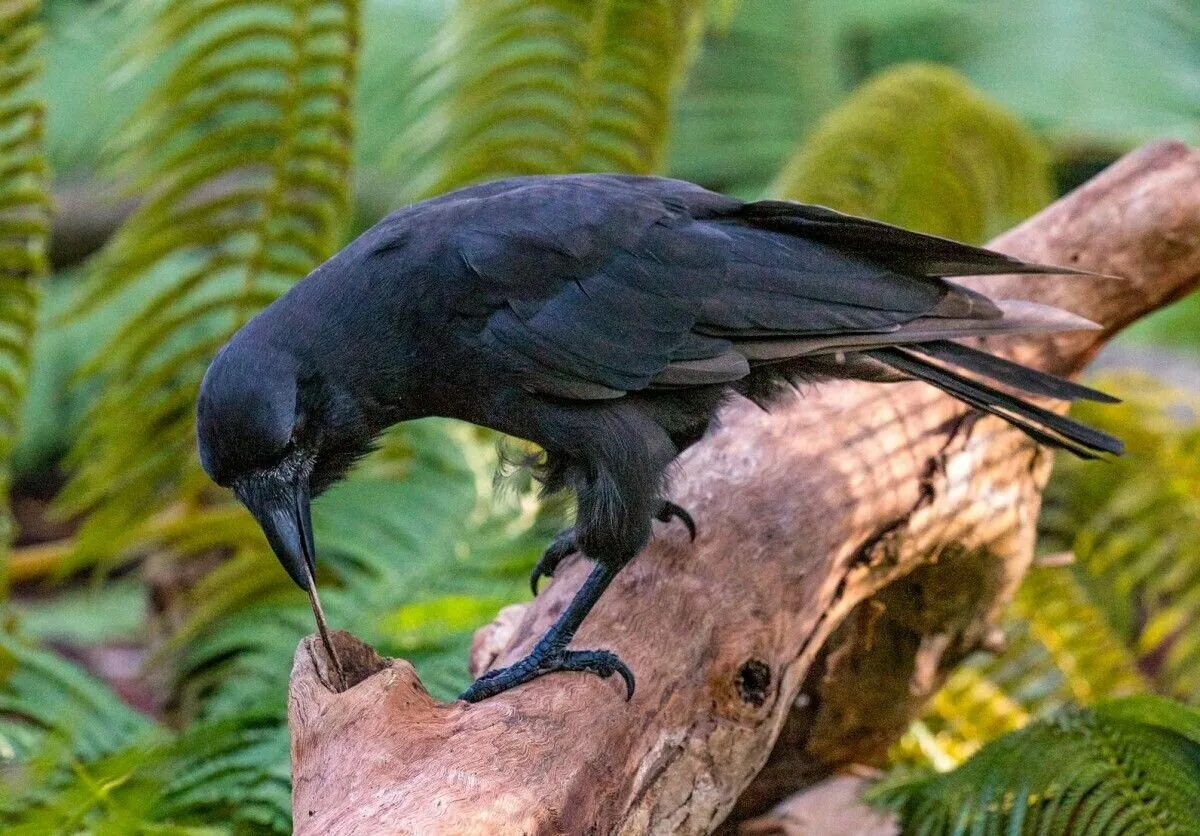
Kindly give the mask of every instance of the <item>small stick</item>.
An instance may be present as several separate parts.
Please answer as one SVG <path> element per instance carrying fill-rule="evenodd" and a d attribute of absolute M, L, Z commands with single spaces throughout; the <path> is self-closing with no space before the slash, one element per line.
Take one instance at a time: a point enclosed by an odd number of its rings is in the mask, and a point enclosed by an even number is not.
<path fill-rule="evenodd" d="M 309 574 L 308 594 L 320 637 L 327 653 L 336 671 L 339 681 L 339 691 L 346 689 L 346 677 L 344 669 L 330 637 L 324 613 L 317 592 L 315 579 Z"/>

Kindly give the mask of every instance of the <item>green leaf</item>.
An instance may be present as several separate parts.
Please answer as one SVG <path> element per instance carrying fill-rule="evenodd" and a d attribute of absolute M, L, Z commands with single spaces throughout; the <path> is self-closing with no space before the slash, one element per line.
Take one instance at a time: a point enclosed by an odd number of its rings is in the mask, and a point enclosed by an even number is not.
<path fill-rule="evenodd" d="M 167 834 L 171 833 L 290 832 L 290 787 L 287 728 L 280 716 L 255 709 L 215 721 L 197 723 L 177 737 L 125 706 L 108 688 L 74 666 L 13 636 L 0 633 L 0 823 L 6 833 L 31 834 L 82 832 Z M 200 827 L 217 821 L 228 827 Z"/>
<path fill-rule="evenodd" d="M 924 63 L 893 68 L 871 81 L 824 118 L 780 174 L 771 190 L 777 196 L 821 205 L 960 240 L 980 242 L 1026 218 L 1047 204 L 1051 197 L 1051 181 L 1046 152 L 1030 133 L 999 107 L 988 101 L 952 70 Z"/>
<path fill-rule="evenodd" d="M 1133 655 L 1155 690 L 1189 701 L 1200 700 L 1200 635 L 1194 627 L 1200 620 L 1200 563 L 1194 559 L 1194 545 L 1200 534 L 1200 427 L 1194 422 L 1200 408 L 1194 397 L 1165 388 L 1143 377 L 1109 378 L 1103 384 L 1127 398 L 1121 405 L 1104 409 L 1080 407 L 1078 418 L 1126 439 L 1128 454 L 1108 464 L 1104 480 L 1063 458 L 1046 493 L 1042 525 L 1043 537 L 1050 549 L 1070 549 L 1076 557 L 1075 575 Z"/>
<path fill-rule="evenodd" d="M 333 252 L 348 213 L 352 98 L 355 80 L 358 4 L 355 0 L 294 3 L 287 0 L 167 0 L 134 49 L 133 61 L 166 63 L 163 77 L 131 120 L 121 142 L 123 165 L 135 171 L 146 199 L 99 256 L 78 309 L 82 313 L 118 300 L 129 306 L 126 319 L 83 371 L 104 381 L 70 457 L 75 475 L 60 499 L 66 513 L 90 512 L 77 540 L 76 563 L 117 560 L 143 541 L 145 521 L 206 488 L 195 455 L 193 401 L 204 368 L 218 346 L 254 313 Z"/>
<path fill-rule="evenodd" d="M 1071 709 L 990 742 L 958 769 L 944 774 L 901 772 L 872 790 L 873 798 L 898 811 L 904 833 L 941 834 L 1007 833 L 1136 834 L 1192 833 L 1200 815 L 1200 714 L 1162 698 L 1139 697 L 1104 703 L 1092 710 Z"/>
<path fill-rule="evenodd" d="M 46 270 L 45 251 L 49 229 L 48 185 L 44 149 L 44 107 L 31 88 L 41 68 L 37 52 L 42 36 L 39 0 L 15 0 L 0 5 L 0 597 L 6 593 L 3 566 L 12 534 L 7 505 L 10 459 L 16 440 L 23 393 L 30 364 L 38 298 L 38 281 Z"/>
<path fill-rule="evenodd" d="M 983 89 L 1064 148 L 1101 147 L 1120 149 L 1167 135 L 1195 140 L 1200 134 L 1197 105 L 1200 73 L 1200 8 L 1190 0 L 1015 0 L 1002 4 L 975 4 L 958 36 L 964 45 L 957 67 Z"/>
<path fill-rule="evenodd" d="M 0 633 L 0 736 L 6 767 L 0 776 L 0 822 L 9 822 L 18 814 L 28 815 L 34 821 L 66 817 L 82 819 L 85 811 L 98 804 L 124 806 L 113 796 L 116 786 L 125 784 L 139 757 L 158 737 L 154 724 L 123 704 L 106 686 L 61 659 L 9 634 Z M 57 826 L 40 832 L 62 832 Z M 38 832 L 32 825 L 27 832 Z"/>
<path fill-rule="evenodd" d="M 412 105 L 416 123 L 402 137 L 394 151 L 414 195 L 427 196 L 480 180 L 516 175 L 589 171 L 655 172 L 662 167 L 672 94 L 692 54 L 691 46 L 699 31 L 704 5 L 700 0 L 461 0 L 427 58 L 427 68 Z"/>

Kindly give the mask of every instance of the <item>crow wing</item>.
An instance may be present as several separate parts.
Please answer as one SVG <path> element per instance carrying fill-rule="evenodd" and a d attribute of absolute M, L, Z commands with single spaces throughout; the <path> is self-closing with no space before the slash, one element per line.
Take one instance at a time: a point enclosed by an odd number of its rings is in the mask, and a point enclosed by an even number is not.
<path fill-rule="evenodd" d="M 1002 316 L 1002 311 L 983 296 L 944 281 L 940 276 L 1004 272 L 1050 272 L 992 252 L 815 207 L 776 201 L 746 204 L 677 180 L 609 175 L 572 175 L 559 177 L 518 178 L 458 192 L 433 207 L 445 215 L 439 227 L 452 229 L 439 259 L 453 261 L 457 278 L 449 282 L 450 306 L 459 314 L 482 322 L 481 338 L 520 372 L 529 390 L 575 399 L 609 398 L 648 388 L 704 385 L 734 381 L 749 374 L 751 363 L 802 355 L 814 346 L 836 347 L 839 337 L 856 334 L 856 347 L 906 342 L 903 327 L 938 320 L 951 336 Z"/>

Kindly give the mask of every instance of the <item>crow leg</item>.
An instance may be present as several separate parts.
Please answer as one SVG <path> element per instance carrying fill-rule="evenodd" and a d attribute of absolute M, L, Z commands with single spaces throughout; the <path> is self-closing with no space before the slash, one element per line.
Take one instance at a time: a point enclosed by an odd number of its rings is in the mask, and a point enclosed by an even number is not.
<path fill-rule="evenodd" d="M 578 551 L 574 527 L 561 530 L 553 539 L 535 565 L 530 576 L 531 589 L 534 595 L 538 595 L 538 586 L 542 577 L 553 577 L 560 563 L 565 559 Z"/>
<path fill-rule="evenodd" d="M 532 569 L 530 579 L 532 593 L 536 596 L 539 590 L 539 584 L 542 578 L 553 577 L 561 562 L 578 551 L 574 527 L 558 532 Z M 675 519 L 681 521 L 688 530 L 690 538 L 693 542 L 697 535 L 697 529 L 693 518 L 687 510 L 672 502 L 664 500 L 660 509 L 654 518 L 661 522 L 668 523 Z"/>
<path fill-rule="evenodd" d="M 613 652 L 605 650 L 572 651 L 566 648 L 584 619 L 599 599 L 620 568 L 597 563 L 568 606 L 538 642 L 528 656 L 510 666 L 486 673 L 474 682 L 459 698 L 469 702 L 477 702 L 552 672 L 564 671 L 589 672 L 605 679 L 616 673 L 624 680 L 628 699 L 632 697 L 635 685 L 632 672 Z"/>

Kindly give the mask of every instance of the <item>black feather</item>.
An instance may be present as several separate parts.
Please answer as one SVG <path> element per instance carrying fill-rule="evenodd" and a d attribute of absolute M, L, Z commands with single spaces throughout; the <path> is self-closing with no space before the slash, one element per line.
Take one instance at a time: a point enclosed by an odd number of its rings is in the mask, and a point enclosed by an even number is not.
<path fill-rule="evenodd" d="M 1123 452 L 1123 444 L 1112 436 L 1035 405 L 983 383 L 962 376 L 948 369 L 942 368 L 905 349 L 885 348 L 865 352 L 870 356 L 903 373 L 929 383 L 974 407 L 1005 419 L 1038 442 L 1067 450 L 1083 458 L 1094 458 L 1101 452 L 1119 455 Z"/>
<path fill-rule="evenodd" d="M 1108 394 L 1016 363 L 971 347 L 948 341 L 936 341 L 911 345 L 911 350 L 930 356 L 938 360 L 1033 394 L 1064 400 L 1086 400 L 1111 404 L 1120 403 L 1119 399 Z"/>
<path fill-rule="evenodd" d="M 916 232 L 879 221 L 844 214 L 824 207 L 772 200 L 744 204 L 735 214 L 743 222 L 828 245 L 847 253 L 888 267 L 908 275 L 936 277 L 999 274 L 1055 274 L 1098 275 L 1072 268 L 1029 263 L 1004 254 L 936 236 Z"/>

